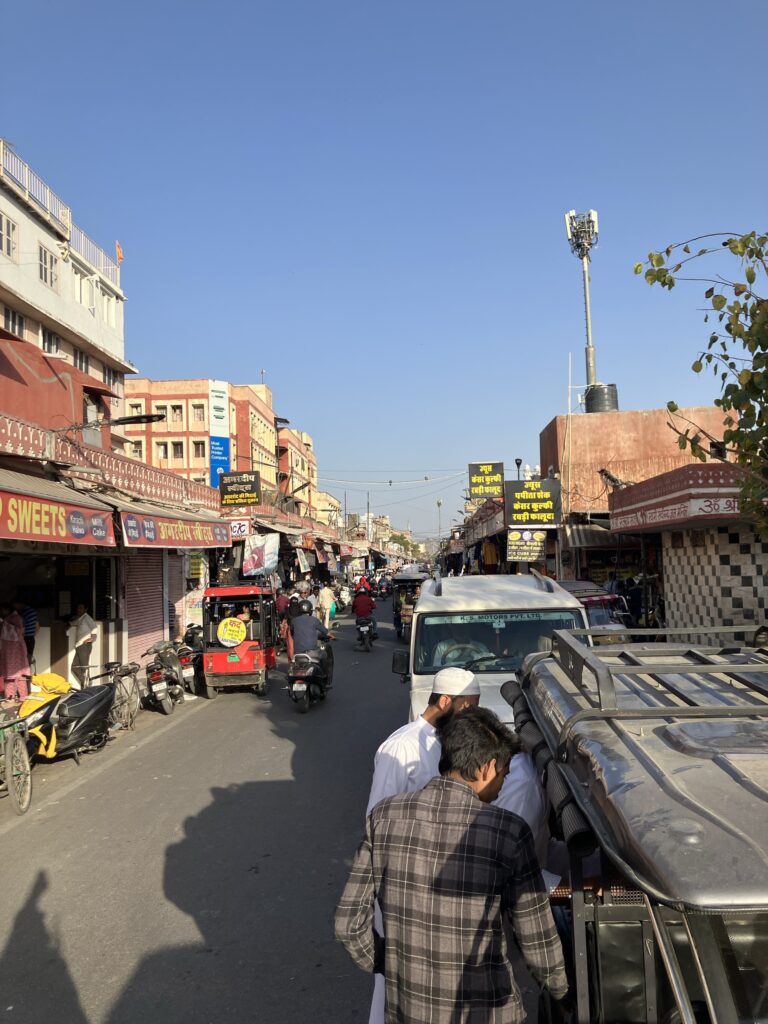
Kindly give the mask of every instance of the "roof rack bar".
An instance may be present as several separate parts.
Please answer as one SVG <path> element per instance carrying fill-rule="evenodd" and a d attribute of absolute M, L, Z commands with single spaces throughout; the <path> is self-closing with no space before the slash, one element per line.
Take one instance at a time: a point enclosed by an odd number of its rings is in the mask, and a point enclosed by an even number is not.
<path fill-rule="evenodd" d="M 543 575 L 538 571 L 534 569 L 530 569 L 529 572 L 536 580 L 539 586 L 548 593 L 554 593 L 554 585 L 551 579 Z"/>
<path fill-rule="evenodd" d="M 617 705 L 614 681 L 610 667 L 594 654 L 594 649 L 587 647 L 573 638 L 572 631 L 556 630 L 552 633 L 553 653 L 556 653 L 561 664 L 571 679 L 579 688 L 583 689 L 583 674 L 585 667 L 593 674 L 597 685 L 600 707 L 606 709 L 615 709 Z"/>
<path fill-rule="evenodd" d="M 696 1024 L 696 1017 L 687 992 L 683 975 L 675 949 L 659 907 L 653 905 L 647 895 L 643 894 L 657 943 L 658 948 L 670 982 L 673 994 L 680 1016 L 680 1024 Z"/>

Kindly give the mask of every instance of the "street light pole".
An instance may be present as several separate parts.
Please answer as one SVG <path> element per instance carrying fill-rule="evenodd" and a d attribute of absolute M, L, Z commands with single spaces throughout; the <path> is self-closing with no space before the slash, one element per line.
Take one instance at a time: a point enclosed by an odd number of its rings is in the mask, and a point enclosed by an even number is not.
<path fill-rule="evenodd" d="M 438 498 L 436 503 L 438 512 L 438 551 L 441 544 L 441 515 L 442 499 Z"/>

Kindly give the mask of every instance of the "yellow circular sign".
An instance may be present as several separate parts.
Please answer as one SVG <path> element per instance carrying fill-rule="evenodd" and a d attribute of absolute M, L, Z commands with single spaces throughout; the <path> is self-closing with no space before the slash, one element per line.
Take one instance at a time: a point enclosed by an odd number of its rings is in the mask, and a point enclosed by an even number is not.
<path fill-rule="evenodd" d="M 223 646 L 232 647 L 236 646 L 246 639 L 246 627 L 245 622 L 235 617 L 231 617 L 222 620 L 219 624 L 217 630 L 217 637 L 219 641 Z"/>

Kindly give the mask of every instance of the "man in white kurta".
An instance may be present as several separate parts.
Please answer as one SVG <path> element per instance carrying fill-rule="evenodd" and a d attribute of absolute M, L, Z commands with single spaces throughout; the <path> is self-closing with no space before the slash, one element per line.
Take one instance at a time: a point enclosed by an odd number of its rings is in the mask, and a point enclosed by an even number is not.
<path fill-rule="evenodd" d="M 438 774 L 441 749 L 436 727 L 440 721 L 472 704 L 479 703 L 480 687 L 472 672 L 456 667 L 444 668 L 436 674 L 430 703 L 420 717 L 395 731 L 381 744 L 374 758 L 374 773 L 366 813 L 366 817 L 376 804 L 388 797 L 421 789 Z M 526 753 L 519 753 L 512 758 L 507 776 L 495 804 L 522 817 L 531 828 L 540 863 L 544 863 L 547 841 L 546 819 L 547 803 L 530 756 Z M 385 1002 L 385 980 L 383 975 L 374 973 L 374 990 L 368 1024 L 384 1024 Z M 383 936 L 383 921 L 377 903 L 375 909 L 375 927 Z"/>
<path fill-rule="evenodd" d="M 456 667 L 440 670 L 435 676 L 430 702 L 420 717 L 395 731 L 381 744 L 374 758 L 374 772 L 366 815 L 382 800 L 388 797 L 421 789 L 438 773 L 441 749 L 436 730 L 437 722 L 471 705 L 479 703 L 480 687 L 472 672 Z M 383 975 L 375 974 L 369 1024 L 383 1024 L 385 1008 L 385 980 Z M 375 909 L 375 929 L 383 935 L 383 922 L 377 902 Z"/>

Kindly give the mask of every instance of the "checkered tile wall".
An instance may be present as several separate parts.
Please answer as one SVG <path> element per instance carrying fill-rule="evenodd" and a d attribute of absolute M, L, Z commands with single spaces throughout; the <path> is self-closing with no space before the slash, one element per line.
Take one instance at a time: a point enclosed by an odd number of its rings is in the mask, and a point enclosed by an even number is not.
<path fill-rule="evenodd" d="M 682 530 L 682 543 L 680 547 L 680 533 L 663 532 L 664 587 L 667 621 L 670 627 L 684 627 L 692 624 L 729 626 L 753 623 L 757 626 L 768 622 L 768 539 L 760 540 L 751 527 L 733 525 L 694 531 Z"/>

